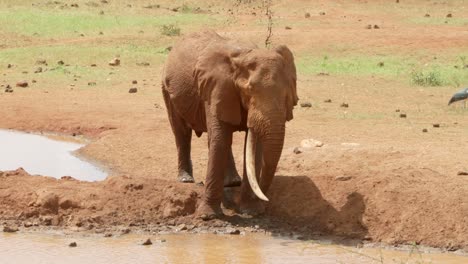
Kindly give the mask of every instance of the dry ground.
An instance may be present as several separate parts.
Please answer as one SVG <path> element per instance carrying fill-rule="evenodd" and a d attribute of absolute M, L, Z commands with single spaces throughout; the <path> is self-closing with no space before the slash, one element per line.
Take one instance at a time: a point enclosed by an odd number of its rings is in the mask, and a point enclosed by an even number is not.
<path fill-rule="evenodd" d="M 447 103 L 452 93 L 468 82 L 468 69 L 463 58 L 468 56 L 468 4 L 464 1 L 338 1 L 295 1 L 274 1 L 273 44 L 286 43 L 295 53 L 299 73 L 298 92 L 301 102 L 312 102 L 312 108 L 296 107 L 294 120 L 287 124 L 287 136 L 282 157 L 272 189 L 266 216 L 255 220 L 228 217 L 225 221 L 246 226 L 257 224 L 263 229 L 282 233 L 295 232 L 307 237 L 313 234 L 335 234 L 340 236 L 392 243 L 415 243 L 453 249 L 468 248 L 468 177 L 456 175 L 468 169 L 468 111 L 459 104 L 448 107 Z M 0 128 L 37 132 L 47 132 L 83 135 L 93 141 L 79 152 L 85 157 L 94 159 L 110 170 L 111 176 L 103 182 L 91 183 L 31 176 L 22 171 L 0 173 L 0 218 L 9 223 L 49 225 L 71 228 L 98 230 L 120 226 L 133 226 L 142 229 L 183 223 L 198 226 L 224 226 L 223 221 L 200 223 L 190 219 L 203 189 L 197 186 L 180 184 L 175 181 L 176 151 L 160 90 L 160 71 L 169 46 L 179 38 L 160 35 L 160 25 L 176 23 L 182 30 L 182 34 L 208 27 L 226 36 L 249 40 L 262 45 L 266 35 L 266 20 L 258 0 L 239 5 L 209 1 L 195 4 L 188 1 L 177 13 L 169 9 L 183 6 L 183 2 L 160 1 L 160 8 L 146 8 L 152 1 L 132 1 L 131 7 L 122 1 L 97 2 L 77 1 L 79 8 L 43 1 L 25 1 L 20 5 L 5 0 L 0 7 L 0 14 L 11 24 L 0 31 Z M 193 141 L 193 159 L 196 181 L 203 181 L 207 157 L 206 140 L 205 136 Z M 417 86 L 411 73 L 435 71 L 442 81 L 438 86 Z M 308 137 L 324 142 L 324 147 L 303 150 L 299 155 L 292 150 Z M 243 135 L 235 134 L 235 157 L 240 161 Z M 107 62 L 119 54 L 122 64 L 118 67 L 107 66 Z M 16 82 L 24 79 L 30 83 L 28 88 L 14 87 Z M 13 86 L 13 93 L 2 92 L 7 84 Z M 34 64 L 40 59 L 47 59 L 48 66 Z M 138 87 L 138 94 L 128 94 L 130 87 Z M 48 70 L 41 73 L 33 73 L 38 66 Z M 378 29 L 367 29 L 368 24 L 378 25 Z M 57 60 L 63 60 L 66 64 L 58 67 Z M 138 66 L 142 62 L 149 62 L 151 66 Z M 339 107 L 346 102 L 350 107 Z"/>

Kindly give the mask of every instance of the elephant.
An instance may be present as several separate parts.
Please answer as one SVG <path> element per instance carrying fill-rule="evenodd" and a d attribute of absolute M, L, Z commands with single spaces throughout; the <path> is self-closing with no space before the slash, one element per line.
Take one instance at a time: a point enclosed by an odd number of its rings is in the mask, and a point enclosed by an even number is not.
<path fill-rule="evenodd" d="M 280 45 L 273 49 L 262 49 L 253 44 L 222 37 L 213 31 L 188 34 L 174 45 L 168 56 L 163 69 L 162 84 L 162 91 L 170 123 L 175 139 L 178 157 L 178 180 L 182 182 L 194 182 L 191 158 L 191 146 L 192 130 L 199 138 L 203 132 L 208 132 L 208 145 L 209 155 L 204 186 L 204 193 L 195 214 L 199 219 L 208 220 L 221 217 L 223 213 L 221 207 L 223 196 L 223 187 L 241 185 L 240 194 L 236 207 L 239 212 L 255 215 L 265 212 L 265 201 L 269 199 L 265 196 L 271 184 L 283 149 L 286 122 L 293 119 L 293 109 L 298 101 L 296 89 L 296 71 L 293 54 L 286 46 Z M 231 147 L 233 132 L 245 131 L 243 178 L 237 173 Z"/>

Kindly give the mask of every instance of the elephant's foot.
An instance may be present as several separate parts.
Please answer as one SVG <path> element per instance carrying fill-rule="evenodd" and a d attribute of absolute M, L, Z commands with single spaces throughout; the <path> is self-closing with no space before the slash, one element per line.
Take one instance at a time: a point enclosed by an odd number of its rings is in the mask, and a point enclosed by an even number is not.
<path fill-rule="evenodd" d="M 224 216 L 223 212 L 219 204 L 217 205 L 211 205 L 203 201 L 197 209 L 196 216 L 196 217 L 206 221 L 218 218 Z"/>
<path fill-rule="evenodd" d="M 224 208 L 233 210 L 237 208 L 237 204 L 239 200 L 240 192 L 240 188 L 238 187 L 225 187 L 223 191 L 223 199 L 222 203 L 224 207 Z"/>
<path fill-rule="evenodd" d="M 192 175 L 186 171 L 182 170 L 180 170 L 178 175 L 178 179 L 180 182 L 187 183 L 194 183 L 194 179 Z"/>
<path fill-rule="evenodd" d="M 252 198 L 254 199 L 242 200 L 240 201 L 238 209 L 239 213 L 254 216 L 256 216 L 264 214 L 266 209 L 265 206 L 265 202 L 257 198 Z"/>
<path fill-rule="evenodd" d="M 240 177 L 235 168 L 228 168 L 225 173 L 224 180 L 224 187 L 233 187 L 240 186 L 242 181 L 241 177 Z"/>

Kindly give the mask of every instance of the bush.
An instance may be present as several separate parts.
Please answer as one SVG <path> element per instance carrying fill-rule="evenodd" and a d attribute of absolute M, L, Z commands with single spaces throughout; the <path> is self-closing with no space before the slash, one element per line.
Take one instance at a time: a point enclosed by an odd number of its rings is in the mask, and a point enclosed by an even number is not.
<path fill-rule="evenodd" d="M 171 24 L 169 25 L 163 25 L 161 28 L 161 34 L 167 36 L 179 36 L 181 31 L 181 30 L 177 25 Z"/>
<path fill-rule="evenodd" d="M 411 73 L 411 77 L 412 83 L 417 85 L 424 86 L 441 86 L 443 85 L 443 81 L 441 79 L 439 72 L 435 71 L 431 71 L 426 73 L 422 72 L 414 71 Z"/>

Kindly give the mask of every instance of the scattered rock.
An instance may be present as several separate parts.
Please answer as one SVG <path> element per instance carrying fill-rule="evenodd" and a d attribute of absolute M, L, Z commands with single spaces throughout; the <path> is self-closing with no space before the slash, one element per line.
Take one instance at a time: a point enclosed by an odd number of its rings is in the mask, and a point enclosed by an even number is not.
<path fill-rule="evenodd" d="M 11 64 L 7 64 L 7 68 L 9 69 L 13 67 L 13 65 Z"/>
<path fill-rule="evenodd" d="M 430 17 L 430 14 L 427 13 L 423 16 L 426 17 Z"/>
<path fill-rule="evenodd" d="M 326 103 L 332 103 L 332 100 L 331 99 L 327 99 L 323 101 Z"/>
<path fill-rule="evenodd" d="M 347 181 L 352 179 L 352 176 L 337 176 L 336 175 L 335 180 L 340 181 Z"/>
<path fill-rule="evenodd" d="M 135 64 L 138 66 L 150 66 L 150 63 L 146 62 L 140 62 Z"/>
<path fill-rule="evenodd" d="M 100 30 L 99 35 L 103 35 L 105 34 L 101 31 Z"/>
<path fill-rule="evenodd" d="M 407 115 L 404 113 L 402 113 L 398 116 L 400 116 L 400 118 L 407 118 Z"/>
<path fill-rule="evenodd" d="M 146 245 L 152 245 L 153 244 L 151 240 L 150 239 L 149 237 L 147 240 L 142 243 L 142 245 L 148 246 Z"/>
<path fill-rule="evenodd" d="M 395 112 L 400 112 L 400 109 L 396 109 Z"/>
<path fill-rule="evenodd" d="M 43 69 L 42 67 L 37 67 L 39 68 L 35 68 L 37 69 L 33 72 L 36 73 L 40 73 L 44 70 Z"/>
<path fill-rule="evenodd" d="M 379 67 L 383 67 L 384 66 L 384 62 L 380 62 L 377 64 Z"/>
<path fill-rule="evenodd" d="M 304 18 L 310 18 L 311 16 L 312 15 L 308 12 L 306 12 L 304 16 L 306 17 Z"/>
<path fill-rule="evenodd" d="M 24 227 L 28 228 L 34 225 L 32 224 L 34 223 L 28 222 L 24 222 L 24 225 L 23 223 Z"/>
<path fill-rule="evenodd" d="M 109 62 L 109 65 L 112 66 L 119 66 L 120 64 L 120 60 L 119 58 L 115 58 Z"/>
<path fill-rule="evenodd" d="M 29 85 L 27 81 L 20 81 L 16 83 L 16 86 L 19 87 L 24 87 L 22 88 L 27 87 L 29 86 L 27 85 Z"/>
<path fill-rule="evenodd" d="M 109 238 L 107 237 L 112 237 L 113 236 L 112 233 L 108 233 L 104 234 L 104 237 Z"/>
<path fill-rule="evenodd" d="M 30 82 L 34 83 L 38 82 L 34 79 Z"/>
<path fill-rule="evenodd" d="M 101 10 L 99 13 L 100 15 L 104 15 L 104 11 Z"/>
<path fill-rule="evenodd" d="M 97 65 L 96 64 L 92 64 L 89 66 L 93 67 L 97 67 Z"/>
<path fill-rule="evenodd" d="M 36 64 L 41 65 L 47 65 L 47 61 L 43 59 L 40 59 L 36 61 Z"/>
<path fill-rule="evenodd" d="M 323 12 L 319 12 L 319 15 L 324 16 L 322 15 L 326 15 L 326 13 L 322 11 Z"/>
<path fill-rule="evenodd" d="M 340 106 L 340 107 L 347 108 L 349 107 L 349 104 L 347 103 L 342 103 Z"/>
<path fill-rule="evenodd" d="M 19 229 L 15 226 L 4 226 L 3 228 L 3 232 L 9 233 L 13 233 L 18 231 Z"/>
<path fill-rule="evenodd" d="M 372 28 L 376 29 L 380 29 L 381 28 L 377 25 L 373 25 L 375 26 Z"/>
<path fill-rule="evenodd" d="M 396 0 L 396 3 L 399 3 L 399 0 Z"/>
<path fill-rule="evenodd" d="M 70 5 L 72 7 L 78 8 L 79 6 L 79 5 L 75 3 Z"/>
<path fill-rule="evenodd" d="M 106 0 L 101 0 L 100 2 L 104 4 L 108 4 L 108 1 Z"/>
<path fill-rule="evenodd" d="M 452 14 L 450 13 L 445 16 L 448 18 L 452 18 Z"/>
<path fill-rule="evenodd" d="M 13 93 L 13 89 L 11 87 L 7 86 L 6 90 L 5 88 L 5 93 Z"/>
<path fill-rule="evenodd" d="M 440 124 L 436 123 L 434 123 L 433 126 L 435 128 L 439 128 L 440 126 Z"/>
<path fill-rule="evenodd" d="M 424 128 L 425 129 L 422 129 L 423 134 L 424 133 L 428 132 L 428 129 Z"/>
<path fill-rule="evenodd" d="M 96 86 L 96 82 L 88 82 L 88 86 Z"/>
<path fill-rule="evenodd" d="M 289 26 L 286 26 L 285 28 L 286 30 L 290 30 L 293 29 Z"/>
<path fill-rule="evenodd" d="M 294 155 L 295 154 L 299 154 L 302 153 L 302 152 L 299 147 L 295 147 L 293 150 Z"/>
<path fill-rule="evenodd" d="M 130 88 L 128 92 L 131 93 L 137 93 L 137 88 Z"/>
<path fill-rule="evenodd" d="M 69 245 L 69 247 L 77 247 L 77 243 L 75 242 L 71 242 Z"/>
<path fill-rule="evenodd" d="M 230 227 L 226 229 L 225 233 L 227 234 L 234 235 L 238 235 L 240 234 L 240 230 Z"/>
<path fill-rule="evenodd" d="M 132 83 L 133 84 L 137 84 L 138 83 L 137 80 L 133 80 Z"/>
<path fill-rule="evenodd" d="M 305 103 L 301 103 L 300 106 L 304 108 L 308 108 L 312 107 L 312 104 L 309 102 L 303 102 Z"/>
<path fill-rule="evenodd" d="M 312 139 L 303 139 L 300 144 L 302 148 L 306 148 L 321 147 L 325 144 L 324 143 L 320 141 Z"/>
<path fill-rule="evenodd" d="M 63 66 L 65 64 L 64 61 L 60 60 L 57 62 L 58 65 Z"/>
<path fill-rule="evenodd" d="M 370 24 L 366 26 L 366 29 L 372 29 L 372 24 L 371 26 Z"/>
<path fill-rule="evenodd" d="M 457 175 L 462 176 L 468 176 L 468 171 L 459 171 L 457 174 Z"/>

